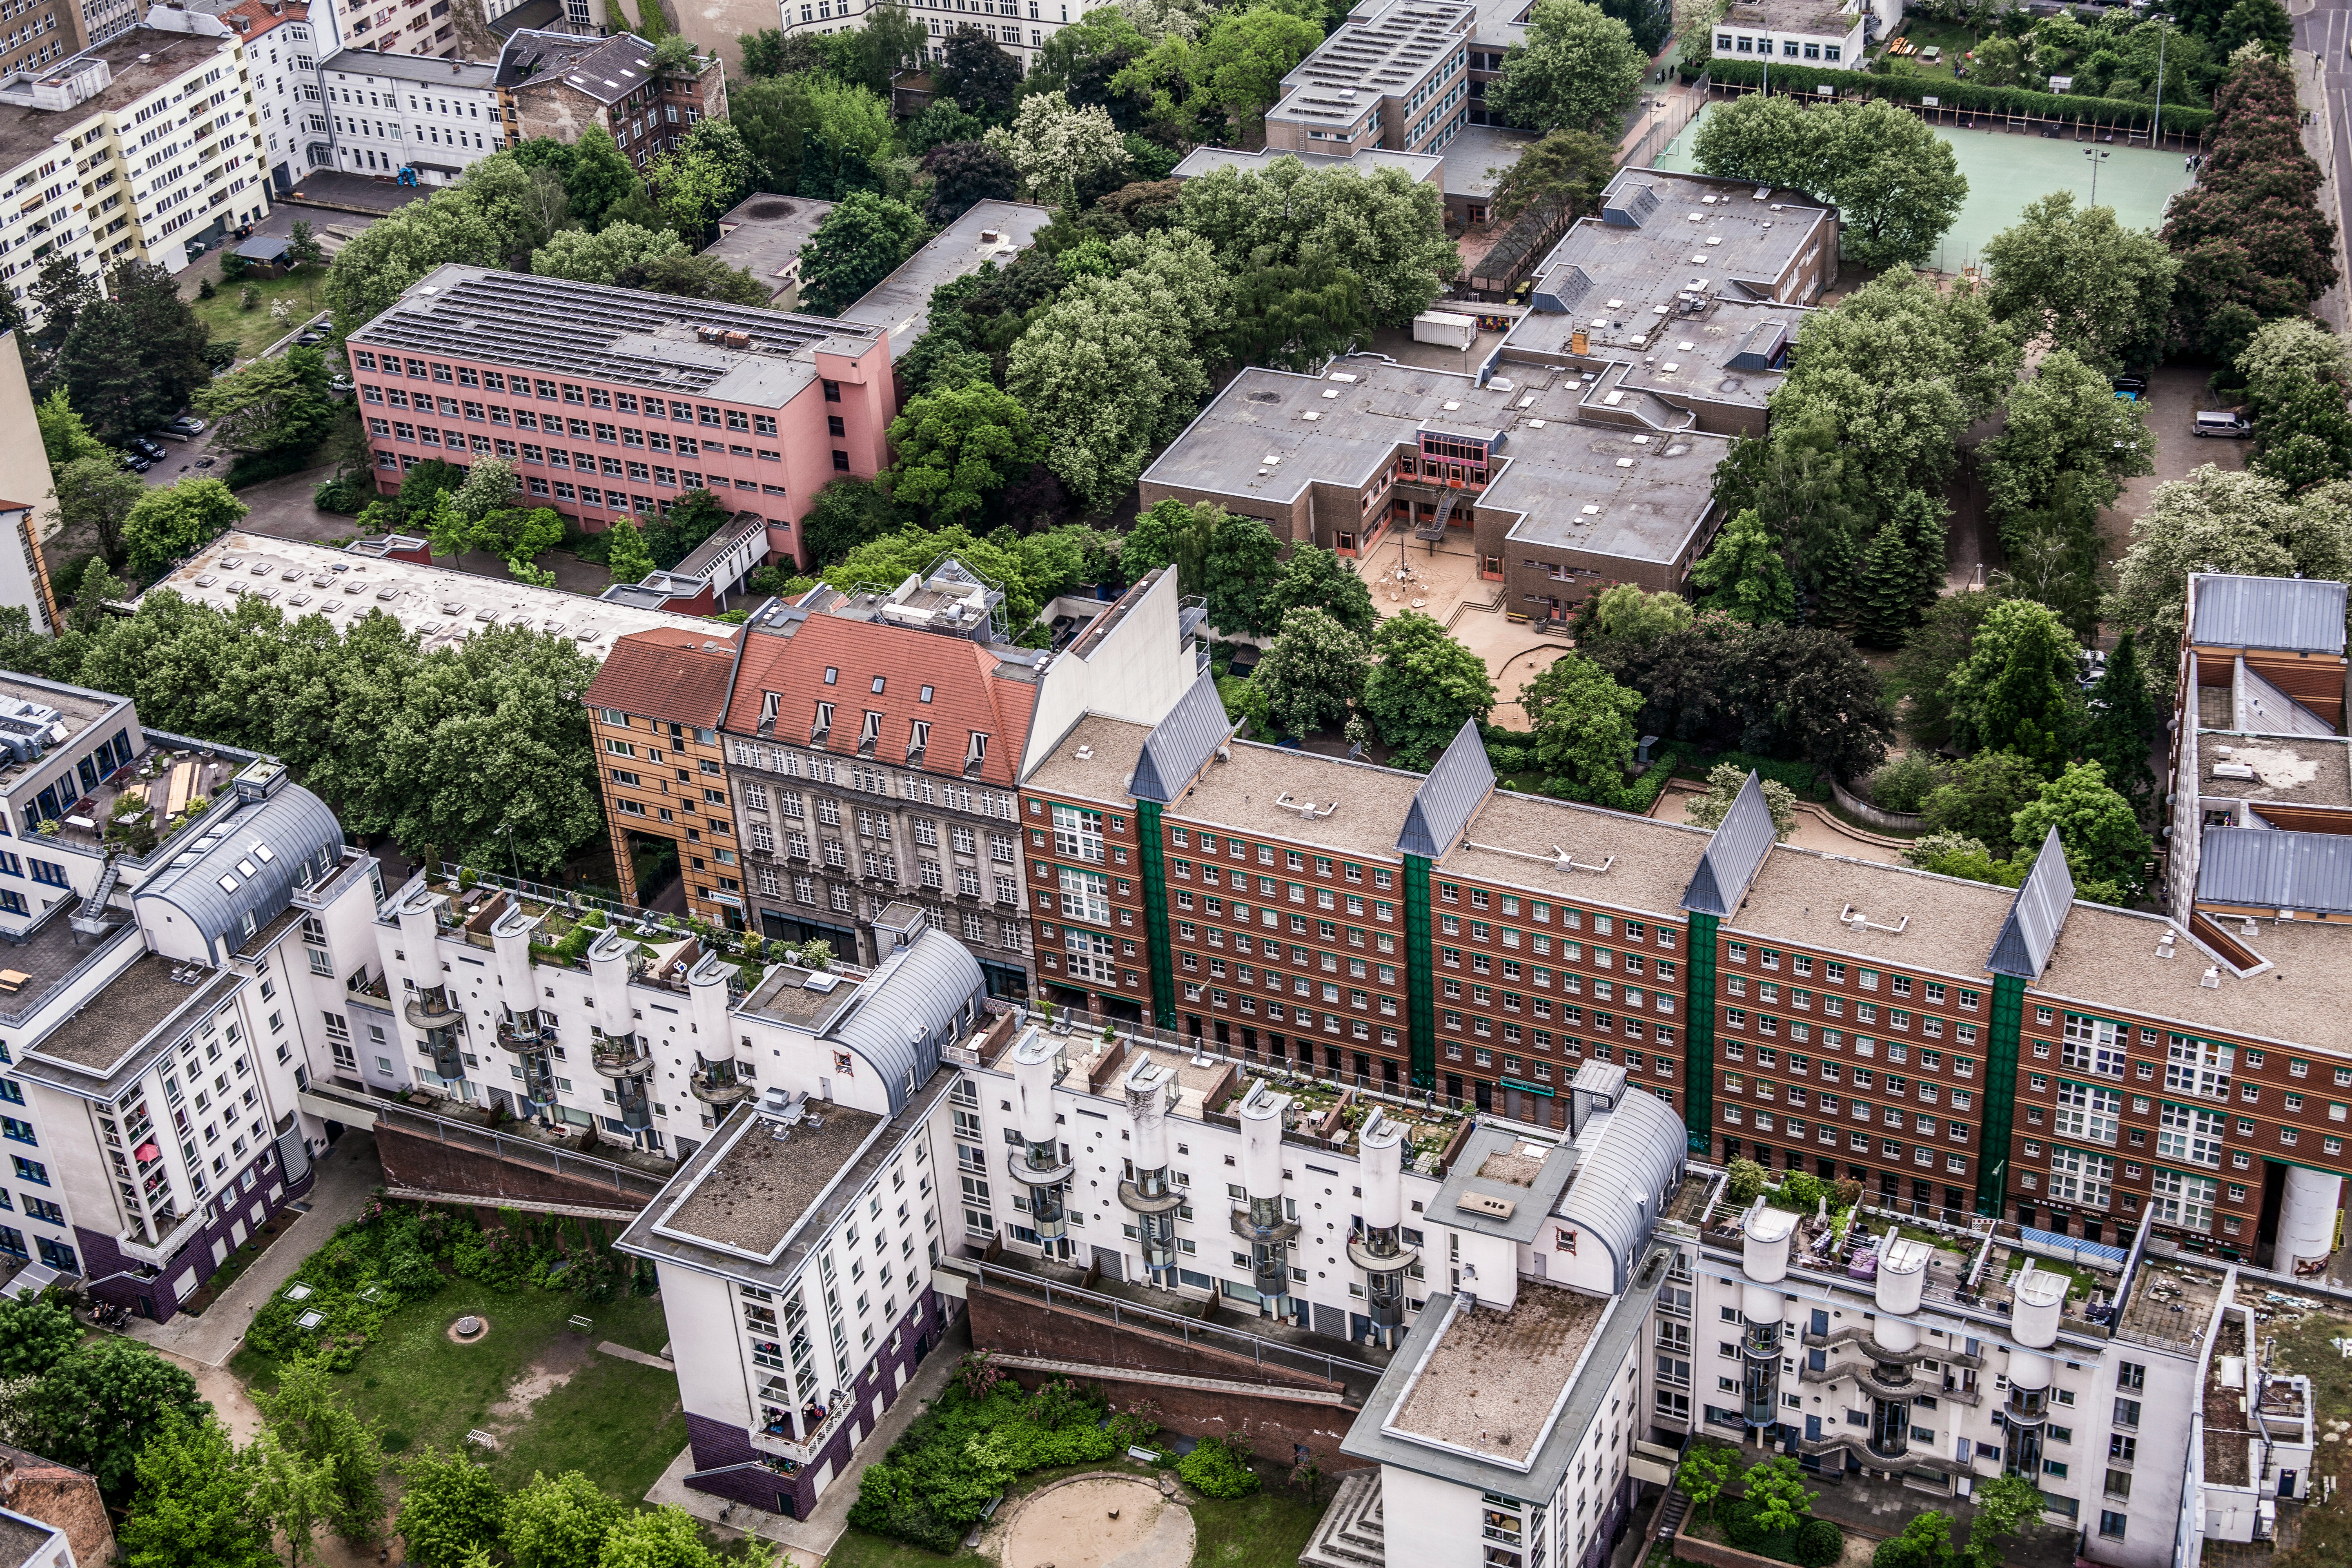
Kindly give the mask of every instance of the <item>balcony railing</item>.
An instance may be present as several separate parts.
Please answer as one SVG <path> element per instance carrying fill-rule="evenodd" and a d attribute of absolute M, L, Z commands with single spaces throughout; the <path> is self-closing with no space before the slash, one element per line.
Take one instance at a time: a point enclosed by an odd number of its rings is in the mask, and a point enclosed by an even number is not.
<path fill-rule="evenodd" d="M 620 1078 L 641 1076 L 652 1070 L 653 1063 L 649 1048 L 631 1039 L 617 1040 L 609 1037 L 596 1042 L 592 1051 L 592 1059 L 597 1072 L 604 1076 Z"/>
<path fill-rule="evenodd" d="M 408 1021 L 421 1029 L 453 1028 L 462 1018 L 462 1013 L 444 996 L 436 993 L 426 993 L 404 1001 L 403 1011 Z"/>
<path fill-rule="evenodd" d="M 689 1078 L 689 1091 L 697 1100 L 718 1109 L 730 1107 L 750 1097 L 756 1091 L 756 1085 L 751 1081 L 736 1078 L 731 1074 L 707 1071 L 694 1074 Z"/>

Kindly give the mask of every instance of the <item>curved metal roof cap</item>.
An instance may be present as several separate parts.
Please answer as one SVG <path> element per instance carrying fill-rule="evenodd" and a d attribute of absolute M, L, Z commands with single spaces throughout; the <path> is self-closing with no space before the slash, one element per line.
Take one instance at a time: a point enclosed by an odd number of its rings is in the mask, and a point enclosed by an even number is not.
<path fill-rule="evenodd" d="M 1599 1237 L 1611 1251 L 1616 1268 L 1615 1289 L 1624 1289 L 1638 1247 L 1654 1225 L 1664 1194 L 1677 1179 L 1686 1159 L 1687 1135 L 1681 1119 L 1653 1095 L 1633 1091 L 1609 1113 L 1605 1131 L 1591 1149 L 1580 1146 L 1574 1178 L 1556 1212 L 1583 1233 Z"/>
<path fill-rule="evenodd" d="M 492 924 L 491 931 L 493 937 L 513 937 L 524 934 L 539 925 L 543 916 L 532 914 L 517 900 L 511 902 Z"/>
<path fill-rule="evenodd" d="M 162 875 L 139 890 L 136 899 L 157 899 L 183 911 L 209 945 L 226 937 L 234 947 L 246 940 L 245 921 L 248 915 L 257 930 L 284 911 L 297 885 L 323 873 L 340 856 L 344 841 L 341 826 L 326 805 L 308 790 L 289 784 L 264 801 L 242 807 L 205 830 L 218 841 L 184 866 L 177 857 Z"/>
<path fill-rule="evenodd" d="M 1769 1206 L 1759 1202 L 1744 1219 L 1743 1233 L 1748 1238 L 1766 1243 L 1775 1243 L 1786 1239 L 1792 1235 L 1799 1217 L 1794 1212 Z"/>
<path fill-rule="evenodd" d="M 852 1050 L 874 1068 L 887 1088 L 893 1114 L 902 1110 L 915 1088 L 929 1080 L 940 1065 L 941 1050 L 953 1036 L 974 996 L 985 992 L 985 976 L 962 943 L 938 931 L 924 930 L 909 946 L 894 953 L 863 983 L 854 1005 L 826 1032 L 827 1038 Z"/>

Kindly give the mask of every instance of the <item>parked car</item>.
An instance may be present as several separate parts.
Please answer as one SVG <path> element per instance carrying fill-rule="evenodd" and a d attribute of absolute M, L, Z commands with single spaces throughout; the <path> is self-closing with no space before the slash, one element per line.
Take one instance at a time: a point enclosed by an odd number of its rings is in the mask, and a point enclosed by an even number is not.
<path fill-rule="evenodd" d="M 2147 384 L 2144 378 L 2134 374 L 2123 374 L 2111 378 L 2111 385 L 2117 399 L 2127 401 L 2144 401 L 2147 395 Z"/>
<path fill-rule="evenodd" d="M 207 456 L 197 460 L 195 466 L 200 468 L 208 468 L 214 466 L 216 460 L 214 457 Z"/>
<path fill-rule="evenodd" d="M 325 334 L 316 330 L 303 331 L 295 341 L 299 346 L 314 346 L 325 341 Z"/>
<path fill-rule="evenodd" d="M 147 437 L 138 437 L 131 439 L 127 444 L 132 450 L 152 460 L 159 460 L 165 456 L 164 448 Z"/>
<path fill-rule="evenodd" d="M 152 462 L 147 458 L 137 453 L 130 453 L 123 458 L 124 466 L 132 471 L 143 474 L 152 467 Z"/>
<path fill-rule="evenodd" d="M 2192 434 L 2197 437 L 2239 439 L 2250 438 L 2252 432 L 2251 424 L 2242 412 L 2235 410 L 2202 410 L 2196 413 Z"/>

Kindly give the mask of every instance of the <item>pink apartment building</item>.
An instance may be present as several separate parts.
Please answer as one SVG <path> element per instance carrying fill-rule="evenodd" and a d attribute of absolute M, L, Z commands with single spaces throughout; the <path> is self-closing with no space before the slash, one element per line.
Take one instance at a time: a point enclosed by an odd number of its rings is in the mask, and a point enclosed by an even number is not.
<path fill-rule="evenodd" d="M 694 488 L 706 488 L 765 522 L 771 550 L 806 566 L 796 525 L 822 485 L 843 475 L 871 478 L 888 463 L 885 434 L 896 409 L 887 334 L 881 329 L 822 318 L 451 264 L 435 270 L 347 341 L 379 489 L 390 493 L 416 462 L 433 458 L 465 464 L 484 454 L 515 462 L 527 503 L 552 507 L 597 531 L 619 514 L 654 515 Z"/>

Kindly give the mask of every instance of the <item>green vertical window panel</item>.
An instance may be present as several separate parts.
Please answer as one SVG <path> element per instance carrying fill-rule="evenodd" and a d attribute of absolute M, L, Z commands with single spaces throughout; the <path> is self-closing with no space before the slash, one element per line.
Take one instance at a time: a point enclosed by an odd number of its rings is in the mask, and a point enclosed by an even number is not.
<path fill-rule="evenodd" d="M 1984 1111 L 1978 1156 L 1977 1208 L 1979 1214 L 1998 1218 L 2002 1214 L 2011 1142 L 2023 1007 L 2024 981 L 2017 976 L 1997 974 L 1993 977 L 1988 1045 L 1988 1062 L 1983 1100 Z"/>
<path fill-rule="evenodd" d="M 1160 803 L 1138 800 L 1139 834 L 1147 930 L 1147 947 L 1154 1019 L 1158 1027 L 1173 1031 L 1177 1027 L 1172 956 L 1171 951 Z"/>
<path fill-rule="evenodd" d="M 1691 912 L 1687 935 L 1686 988 L 1685 999 L 1685 1104 L 1688 1150 L 1705 1155 L 1710 1149 L 1715 1032 L 1714 993 L 1716 982 L 1717 916 Z"/>
<path fill-rule="evenodd" d="M 1437 1058 L 1434 1018 L 1432 936 L 1429 881 L 1431 864 L 1426 858 L 1406 855 L 1404 875 L 1406 955 L 1407 959 L 1410 1068 L 1412 1085 L 1426 1090 L 1435 1088 Z"/>

